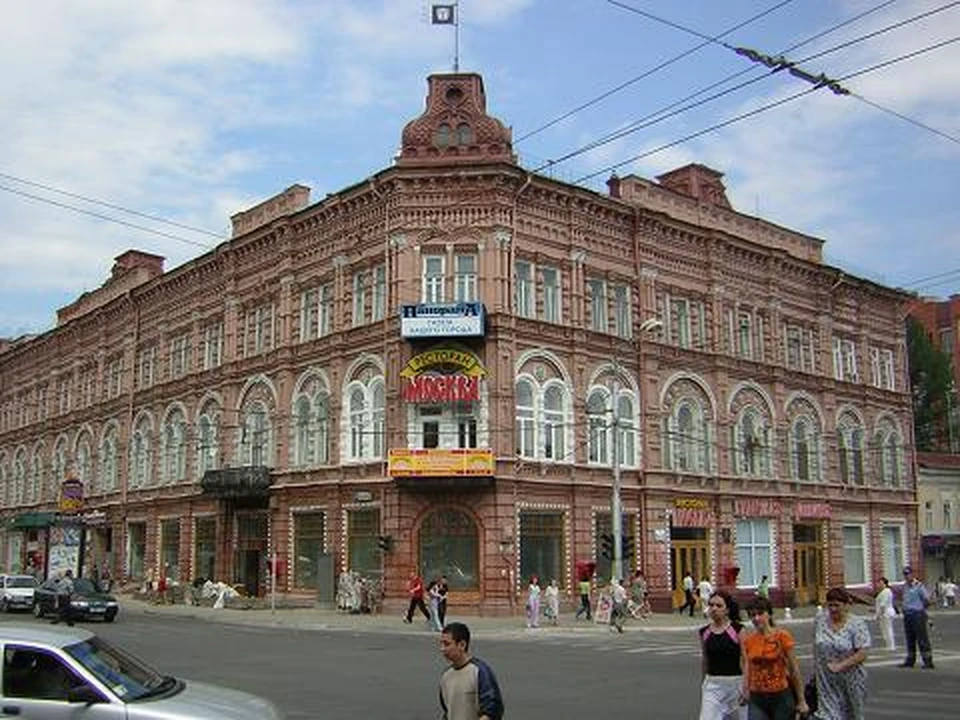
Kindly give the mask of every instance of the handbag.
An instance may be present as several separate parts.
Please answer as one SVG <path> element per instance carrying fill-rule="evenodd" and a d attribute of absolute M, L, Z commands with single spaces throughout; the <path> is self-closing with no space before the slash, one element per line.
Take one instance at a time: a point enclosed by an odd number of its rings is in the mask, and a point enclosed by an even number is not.
<path fill-rule="evenodd" d="M 810 713 L 816 712 L 818 708 L 818 690 L 815 677 L 808 678 L 804 686 L 804 699 L 809 709 Z"/>

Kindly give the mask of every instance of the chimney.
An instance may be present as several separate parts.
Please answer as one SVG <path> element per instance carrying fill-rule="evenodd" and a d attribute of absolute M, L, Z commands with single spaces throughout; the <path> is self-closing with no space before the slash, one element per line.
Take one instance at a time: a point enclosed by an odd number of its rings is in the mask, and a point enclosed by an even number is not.
<path fill-rule="evenodd" d="M 690 164 L 658 176 L 657 180 L 662 187 L 697 200 L 702 203 L 729 209 L 733 209 L 726 195 L 725 188 L 722 179 L 724 174 L 700 164 Z"/>

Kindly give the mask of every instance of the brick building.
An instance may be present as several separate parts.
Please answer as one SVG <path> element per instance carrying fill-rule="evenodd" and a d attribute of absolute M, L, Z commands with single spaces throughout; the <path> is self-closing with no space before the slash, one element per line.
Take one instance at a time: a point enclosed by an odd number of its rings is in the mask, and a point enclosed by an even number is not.
<path fill-rule="evenodd" d="M 953 372 L 954 392 L 953 396 L 947 398 L 947 418 L 946 427 L 939 428 L 936 440 L 937 450 L 944 452 L 960 453 L 960 409 L 955 401 L 957 389 L 960 389 L 960 327 L 960 295 L 954 295 L 946 300 L 941 300 L 926 298 L 915 299 L 910 306 L 910 316 L 924 328 L 932 344 L 951 359 Z"/>
<path fill-rule="evenodd" d="M 828 585 L 866 586 L 918 555 L 909 396 L 905 382 L 904 294 L 822 264 L 822 241 L 732 210 L 719 172 L 692 164 L 651 180 L 633 176 L 611 178 L 607 195 L 530 173 L 516 163 L 507 127 L 487 114 L 482 79 L 473 73 L 430 76 L 425 112 L 404 127 L 400 153 L 390 167 L 314 204 L 300 185 L 234 217 L 231 241 L 167 273 L 161 258 L 132 250 L 119 257 L 106 284 L 60 311 L 54 330 L 10 343 L 0 355 L 0 464 L 4 564 L 46 573 L 67 565 L 136 579 L 161 566 L 174 581 L 213 576 L 264 593 L 272 555 L 282 593 L 328 594 L 331 576 L 346 568 L 383 577 L 388 600 L 403 602 L 408 573 L 448 574 L 454 605 L 509 612 L 533 573 L 573 589 L 577 561 L 595 561 L 601 578 L 610 574 L 599 540 L 609 531 L 614 465 L 620 477 L 624 530 L 660 607 L 671 601 L 684 571 L 736 583 L 746 593 L 768 574 L 773 595 L 791 603 L 814 601 Z"/>

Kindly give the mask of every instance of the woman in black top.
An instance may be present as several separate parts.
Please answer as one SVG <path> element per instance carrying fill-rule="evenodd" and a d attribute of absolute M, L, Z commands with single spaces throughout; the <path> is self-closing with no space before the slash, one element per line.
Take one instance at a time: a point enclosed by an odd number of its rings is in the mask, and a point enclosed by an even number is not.
<path fill-rule="evenodd" d="M 700 720 L 746 720 L 746 708 L 741 693 L 742 680 L 741 641 L 744 627 L 741 621 L 739 607 L 735 599 L 726 591 L 718 590 L 711 594 L 708 604 L 709 623 L 698 631 L 702 654 L 702 672 L 703 676 Z"/>

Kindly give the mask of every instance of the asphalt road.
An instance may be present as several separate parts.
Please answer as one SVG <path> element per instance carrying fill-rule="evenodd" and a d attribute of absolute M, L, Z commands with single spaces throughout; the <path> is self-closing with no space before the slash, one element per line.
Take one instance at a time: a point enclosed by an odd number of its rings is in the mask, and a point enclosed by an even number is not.
<path fill-rule="evenodd" d="M 168 673 L 243 689 L 271 698 L 294 720 L 310 718 L 314 720 L 370 718 L 423 719 L 438 718 L 437 679 L 444 667 L 435 634 L 376 632 L 291 630 L 250 626 L 227 626 L 189 618 L 126 614 L 114 624 L 90 627 Z M 526 720 L 609 717 L 628 712 L 636 716 L 671 720 L 697 718 L 699 703 L 699 657 L 693 633 L 670 631 L 577 635 L 533 631 L 521 635 L 491 632 L 474 639 L 474 651 L 494 666 L 504 692 L 508 717 Z M 903 658 L 877 650 L 869 658 L 870 690 L 868 718 L 956 718 L 960 704 L 960 612 L 935 616 L 935 671 L 907 670 L 894 667 Z M 805 670 L 810 666 L 810 628 L 793 626 Z M 17 619 L 36 623 L 30 616 Z"/>

